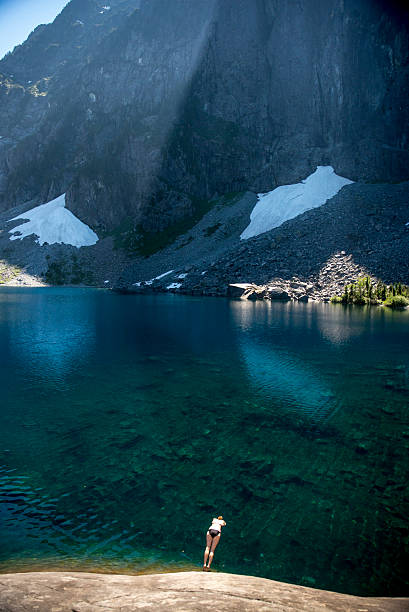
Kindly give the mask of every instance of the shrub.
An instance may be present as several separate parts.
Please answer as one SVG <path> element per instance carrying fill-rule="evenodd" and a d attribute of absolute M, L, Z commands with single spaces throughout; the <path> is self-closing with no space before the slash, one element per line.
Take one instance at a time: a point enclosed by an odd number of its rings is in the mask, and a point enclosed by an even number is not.
<path fill-rule="evenodd" d="M 401 309 L 406 308 L 409 304 L 409 300 L 408 298 L 401 295 L 395 295 L 390 297 L 384 301 L 384 305 L 391 308 L 396 309 Z"/>
<path fill-rule="evenodd" d="M 64 285 L 67 281 L 67 262 L 62 258 L 61 258 L 48 264 L 48 270 L 46 271 L 45 278 L 46 282 L 51 285 Z"/>
<path fill-rule="evenodd" d="M 222 224 L 219 222 L 215 224 L 215 225 L 207 227 L 203 232 L 206 237 L 208 237 L 210 236 L 220 228 Z"/>
<path fill-rule="evenodd" d="M 365 297 L 365 296 L 358 294 L 358 295 L 354 297 L 352 303 L 356 305 L 365 305 L 367 302 L 368 304 L 368 298 Z"/>
<path fill-rule="evenodd" d="M 330 298 L 330 302 L 333 303 L 345 303 L 344 300 L 342 296 L 333 296 Z"/>

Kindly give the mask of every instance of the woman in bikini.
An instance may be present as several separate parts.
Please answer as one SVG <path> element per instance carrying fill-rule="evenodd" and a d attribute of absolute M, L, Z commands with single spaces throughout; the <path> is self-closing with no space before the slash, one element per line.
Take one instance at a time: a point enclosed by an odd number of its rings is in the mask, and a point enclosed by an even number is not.
<path fill-rule="evenodd" d="M 208 530 L 206 534 L 206 548 L 204 554 L 204 558 L 203 571 L 207 571 L 209 570 L 214 557 L 214 552 L 220 540 L 221 534 L 221 528 L 226 525 L 226 523 L 221 515 L 217 518 L 213 518 L 212 523 Z"/>

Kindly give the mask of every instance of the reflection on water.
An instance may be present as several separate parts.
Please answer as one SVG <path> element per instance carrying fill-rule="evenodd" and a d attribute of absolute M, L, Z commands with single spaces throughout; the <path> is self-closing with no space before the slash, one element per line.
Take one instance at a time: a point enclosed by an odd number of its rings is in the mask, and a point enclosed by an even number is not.
<path fill-rule="evenodd" d="M 0 384 L 3 392 L 0 419 L 0 569 L 88 568 L 129 573 L 200 567 L 204 533 L 212 515 L 223 513 L 229 521 L 215 559 L 215 567 L 346 592 L 400 595 L 409 593 L 406 573 L 409 499 L 407 487 L 409 436 L 409 314 L 327 305 L 276 304 L 166 296 L 119 296 L 103 291 L 64 289 L 0 290 Z"/>
<path fill-rule="evenodd" d="M 1 308 L 4 318 L 5 310 L 8 316 L 7 324 L 8 346 L 2 346 L 3 350 L 14 354 L 19 367 L 32 374 L 43 377 L 47 383 L 51 378 L 60 379 L 75 366 L 77 367 L 79 361 L 86 362 L 95 342 L 95 310 L 97 306 L 95 299 L 82 290 L 76 290 L 80 299 L 73 300 L 72 290 L 52 289 L 47 294 L 41 293 L 35 295 L 23 289 L 21 300 L 10 299 L 10 295 L 6 293 L 2 299 Z"/>
<path fill-rule="evenodd" d="M 308 415 L 317 421 L 330 415 L 336 406 L 330 388 L 323 383 L 318 372 L 308 369 L 298 360 L 285 352 L 276 351 L 272 348 L 261 346 L 251 340 L 247 341 L 243 340 L 240 347 L 250 374 L 256 384 L 256 388 L 270 398 L 276 401 L 276 405 L 281 409 L 289 408 Z"/>
<path fill-rule="evenodd" d="M 280 304 L 279 310 L 272 308 L 270 303 L 254 304 L 254 302 L 232 302 L 233 314 L 243 332 L 240 336 L 239 345 L 250 375 L 254 382 L 257 390 L 274 401 L 279 411 L 288 409 L 308 415 L 316 422 L 329 416 L 338 406 L 329 384 L 325 382 L 318 368 L 309 367 L 305 359 L 301 360 L 296 351 L 292 351 L 288 343 L 282 344 L 279 339 L 265 337 L 265 329 L 279 328 L 280 334 L 286 334 L 288 328 L 294 329 L 293 319 L 298 317 L 297 305 L 293 303 Z M 303 326 L 311 329 L 313 312 L 310 308 L 304 310 Z"/>

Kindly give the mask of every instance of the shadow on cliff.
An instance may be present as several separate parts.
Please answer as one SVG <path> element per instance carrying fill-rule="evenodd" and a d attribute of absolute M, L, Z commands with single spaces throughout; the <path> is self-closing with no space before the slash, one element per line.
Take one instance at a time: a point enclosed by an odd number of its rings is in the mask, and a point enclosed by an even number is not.
<path fill-rule="evenodd" d="M 148 239 L 155 233 L 166 231 L 170 237 L 177 234 L 180 221 L 193 225 L 212 205 L 211 200 L 221 194 L 248 190 L 256 192 L 267 191 L 280 184 L 297 182 L 315 170 L 316 165 L 333 165 L 337 173 L 355 180 L 400 180 L 407 177 L 407 151 L 400 127 L 405 110 L 398 111 L 398 101 L 406 90 L 404 67 L 397 78 L 391 76 L 390 58 L 380 48 L 380 41 L 388 41 L 392 55 L 404 58 L 406 50 L 394 47 L 398 33 L 405 42 L 405 25 L 395 19 L 399 9 L 397 4 L 387 9 L 367 0 L 362 0 L 353 7 L 347 4 L 343 9 L 326 3 L 303 7 L 291 7 L 283 12 L 266 0 L 216 0 L 195 64 L 183 94 L 180 98 L 174 123 L 167 132 L 161 153 L 161 160 L 151 181 L 151 193 L 141 222 Z M 381 91 L 372 87 L 372 79 L 382 82 Z M 341 44 L 335 34 L 342 29 L 344 38 Z M 362 36 L 362 23 L 368 26 L 368 35 Z M 371 54 L 379 58 L 376 67 Z M 356 127 L 359 122 L 361 131 L 357 137 Z M 356 58 L 349 51 L 354 46 Z"/>

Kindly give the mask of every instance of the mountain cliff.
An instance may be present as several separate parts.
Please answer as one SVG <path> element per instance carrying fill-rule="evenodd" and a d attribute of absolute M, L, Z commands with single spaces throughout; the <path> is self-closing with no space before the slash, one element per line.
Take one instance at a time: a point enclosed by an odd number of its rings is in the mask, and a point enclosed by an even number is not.
<path fill-rule="evenodd" d="M 52 24 L 37 27 L 28 39 L 0 61 L 0 212 L 30 202 L 40 204 L 66 193 L 66 206 L 101 237 L 110 236 L 137 256 L 151 243 L 165 243 L 196 223 L 212 207 L 217 199 L 233 192 L 260 192 L 305 178 L 319 165 L 332 165 L 338 174 L 360 182 L 397 182 L 409 179 L 409 50 L 408 11 L 404 6 L 372 0 L 194 0 L 112 0 L 109 5 L 97 0 L 72 0 Z"/>

